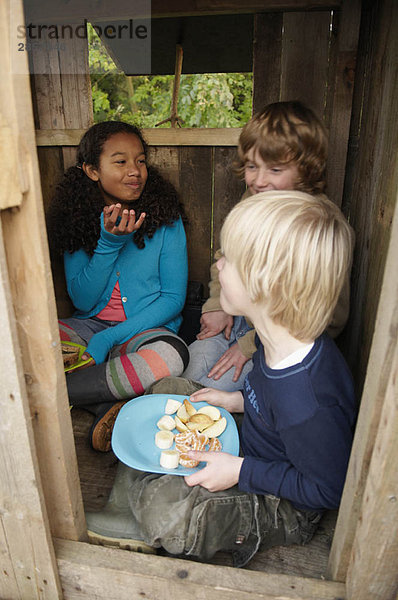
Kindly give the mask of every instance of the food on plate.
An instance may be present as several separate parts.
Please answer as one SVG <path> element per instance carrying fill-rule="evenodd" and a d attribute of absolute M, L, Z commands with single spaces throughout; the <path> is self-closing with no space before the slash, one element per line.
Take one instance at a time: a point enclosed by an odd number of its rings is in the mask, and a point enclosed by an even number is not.
<path fill-rule="evenodd" d="M 204 414 L 209 416 L 213 421 L 217 421 L 221 418 L 221 414 L 218 408 L 214 406 L 210 405 L 207 405 L 202 407 L 196 411 L 200 414 Z"/>
<path fill-rule="evenodd" d="M 177 401 L 168 398 L 164 411 L 174 411 L 169 414 L 164 414 L 157 423 L 157 427 L 161 430 L 155 434 L 155 443 L 162 451 L 160 457 L 160 465 L 167 469 L 176 469 L 179 463 L 184 468 L 194 468 L 201 462 L 188 456 L 189 451 L 209 451 L 216 452 L 222 450 L 222 444 L 218 438 L 224 431 L 227 425 L 226 417 L 222 417 L 218 408 L 208 405 L 198 410 L 186 399 L 177 406 Z M 178 433 L 174 435 L 172 429 L 176 429 Z M 170 416 L 176 412 L 175 418 Z M 175 443 L 174 449 L 169 449 Z"/>
<path fill-rule="evenodd" d="M 191 403 L 186 399 L 185 398 L 183 403 L 186 411 L 190 418 L 191 417 L 197 412 L 197 411 Z"/>
<path fill-rule="evenodd" d="M 208 451 L 210 452 L 214 452 L 221 451 L 222 449 L 222 445 L 220 440 L 216 437 L 209 439 L 209 444 Z"/>
<path fill-rule="evenodd" d="M 179 463 L 180 453 L 176 450 L 162 450 L 160 457 L 160 464 L 163 468 L 168 469 L 174 469 L 178 467 Z"/>
<path fill-rule="evenodd" d="M 188 428 L 192 430 L 203 431 L 207 427 L 209 427 L 215 423 L 208 415 L 196 413 L 196 414 L 192 415 L 189 420 L 186 424 Z"/>
<path fill-rule="evenodd" d="M 223 417 L 222 418 L 215 422 L 209 427 L 203 430 L 203 434 L 204 433 L 210 438 L 217 437 L 222 434 L 226 427 L 227 423 L 226 419 L 227 418 Z"/>
<path fill-rule="evenodd" d="M 180 432 L 187 431 L 188 429 L 188 427 L 181 421 L 177 415 L 176 415 L 174 419 L 175 419 L 175 425 L 176 429 Z"/>
<path fill-rule="evenodd" d="M 165 415 L 161 417 L 157 423 L 157 427 L 162 430 L 166 430 L 169 431 L 173 430 L 175 427 L 175 422 L 174 418 L 169 415 Z"/>
<path fill-rule="evenodd" d="M 62 352 L 64 367 L 69 367 L 73 365 L 77 362 L 78 362 L 79 356 L 79 348 L 65 344 L 61 344 L 61 348 Z"/>
<path fill-rule="evenodd" d="M 176 415 L 180 420 L 181 422 L 186 423 L 189 419 L 190 417 L 185 408 L 184 404 L 183 403 L 177 411 L 177 415 Z"/>
<path fill-rule="evenodd" d="M 174 435 L 172 431 L 164 430 L 159 430 L 155 435 L 155 445 L 161 449 L 170 449 L 174 441 Z"/>
<path fill-rule="evenodd" d="M 183 403 L 179 401 L 174 399 L 169 398 L 167 401 L 165 409 L 165 414 L 167 415 L 171 415 L 177 412 L 177 411 Z"/>

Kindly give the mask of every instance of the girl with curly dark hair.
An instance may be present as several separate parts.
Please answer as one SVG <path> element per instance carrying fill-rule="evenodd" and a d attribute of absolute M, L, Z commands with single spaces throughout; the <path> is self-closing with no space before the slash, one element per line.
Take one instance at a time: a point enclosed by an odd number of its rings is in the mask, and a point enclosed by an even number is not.
<path fill-rule="evenodd" d="M 113 121 L 96 124 L 85 133 L 78 148 L 77 165 L 67 170 L 57 189 L 49 214 L 49 238 L 56 241 L 58 251 L 63 254 L 68 293 L 76 309 L 73 318 L 59 320 L 61 340 L 74 342 L 87 347 L 82 359 L 87 361 L 84 367 L 70 372 L 66 378 L 71 405 L 85 408 L 97 415 L 91 431 L 92 446 L 97 450 L 108 451 L 113 424 L 120 409 L 126 400 L 143 393 L 148 386 L 161 377 L 181 374 L 187 365 L 188 355 L 186 345 L 177 335 L 186 294 L 187 276 L 186 238 L 182 221 L 183 209 L 175 189 L 155 169 L 146 166 L 147 147 L 139 129 L 126 123 Z"/>

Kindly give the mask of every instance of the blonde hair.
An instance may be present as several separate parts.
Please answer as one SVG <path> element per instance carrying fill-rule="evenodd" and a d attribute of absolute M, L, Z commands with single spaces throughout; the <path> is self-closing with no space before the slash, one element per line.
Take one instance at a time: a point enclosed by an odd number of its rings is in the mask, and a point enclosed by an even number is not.
<path fill-rule="evenodd" d="M 239 138 L 238 149 L 239 159 L 236 164 L 236 173 L 243 178 L 245 165 L 250 150 L 258 152 L 263 161 L 269 164 L 282 164 L 293 163 L 298 169 L 299 177 L 294 189 L 314 194 L 325 192 L 326 183 L 327 135 L 324 127 L 313 111 L 300 102 L 296 101 L 271 103 L 254 116 L 244 127 Z"/>
<path fill-rule="evenodd" d="M 221 246 L 227 260 L 235 265 L 252 302 L 265 306 L 268 314 L 274 322 L 286 328 L 292 336 L 299 340 L 315 339 L 324 331 L 329 323 L 351 263 L 353 240 L 351 229 L 339 208 L 326 198 L 316 198 L 300 191 L 272 191 L 255 195 L 238 203 L 227 216 L 221 232 Z"/>

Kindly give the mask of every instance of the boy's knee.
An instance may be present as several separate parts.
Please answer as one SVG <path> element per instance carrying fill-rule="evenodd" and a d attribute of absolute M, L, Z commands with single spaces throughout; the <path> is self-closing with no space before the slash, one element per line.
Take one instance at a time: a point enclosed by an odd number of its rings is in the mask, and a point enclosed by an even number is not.
<path fill-rule="evenodd" d="M 200 384 L 191 380 L 181 377 L 167 376 L 155 382 L 145 391 L 145 395 L 150 394 L 166 394 L 189 395 L 204 387 Z"/>

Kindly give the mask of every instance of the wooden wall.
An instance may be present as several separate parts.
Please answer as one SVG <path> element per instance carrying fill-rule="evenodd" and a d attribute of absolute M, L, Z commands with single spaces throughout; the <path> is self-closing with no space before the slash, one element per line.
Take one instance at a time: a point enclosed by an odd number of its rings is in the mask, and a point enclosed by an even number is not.
<path fill-rule="evenodd" d="M 328 187 L 330 196 L 337 204 L 341 205 L 354 75 L 347 76 L 350 65 L 354 64 L 359 25 L 360 1 L 344 2 L 338 11 L 325 10 L 258 13 L 255 18 L 255 38 L 253 52 L 254 86 L 253 95 L 253 110 L 257 111 L 270 102 L 296 99 L 305 102 L 323 119 L 327 127 L 332 126 L 334 132 L 330 146 Z M 191 130 L 191 141 L 186 142 L 187 131 L 168 130 L 172 141 L 163 140 L 161 145 L 155 143 L 150 149 L 150 161 L 175 184 L 181 195 L 189 218 L 187 229 L 189 260 L 189 278 L 203 283 L 206 296 L 210 265 L 219 243 L 219 232 L 225 216 L 244 192 L 244 184 L 233 175 L 232 168 L 236 155 L 237 129 L 232 142 L 208 140 L 209 130 Z M 51 199 L 56 184 L 65 168 L 73 163 L 74 146 L 61 145 L 57 133 L 83 129 L 90 125 L 92 117 L 89 96 L 88 79 L 80 75 L 61 75 L 57 72 L 58 64 L 87 61 L 87 50 L 82 41 L 73 48 L 74 56 L 49 62 L 47 66 L 50 72 L 49 76 L 32 75 L 32 84 L 45 208 Z M 63 317 L 70 313 L 71 306 L 65 291 L 62 264 L 54 258 L 52 262 L 58 310 Z M 45 60 L 36 48 L 36 63 Z"/>

